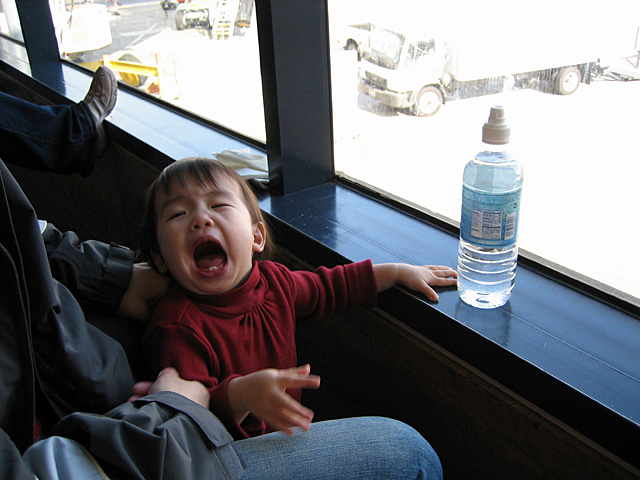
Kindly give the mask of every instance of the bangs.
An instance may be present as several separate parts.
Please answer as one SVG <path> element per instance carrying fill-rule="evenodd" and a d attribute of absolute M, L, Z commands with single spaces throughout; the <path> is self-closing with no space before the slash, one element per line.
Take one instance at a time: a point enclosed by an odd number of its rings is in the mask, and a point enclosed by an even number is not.
<path fill-rule="evenodd" d="M 163 190 L 165 194 L 168 194 L 172 186 L 178 183 L 181 187 L 185 187 L 189 181 L 195 181 L 205 187 L 210 185 L 219 189 L 219 182 L 221 178 L 235 180 L 233 173 L 228 171 L 229 169 L 217 161 L 211 159 L 201 158 L 186 158 L 177 161 L 166 168 L 160 175 L 157 183 L 157 187 Z"/>

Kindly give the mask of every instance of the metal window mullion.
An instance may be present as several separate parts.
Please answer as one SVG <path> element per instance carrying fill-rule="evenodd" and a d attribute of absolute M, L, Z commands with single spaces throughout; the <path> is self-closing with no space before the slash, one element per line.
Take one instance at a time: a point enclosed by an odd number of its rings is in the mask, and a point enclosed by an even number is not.
<path fill-rule="evenodd" d="M 322 184 L 334 178 L 332 119 L 327 8 L 325 0 L 256 0 L 256 8 L 260 49 L 267 142 L 271 186 L 274 191 L 282 194 L 291 193 Z"/>
<path fill-rule="evenodd" d="M 55 62 L 59 62 L 60 57 L 50 10 L 49 6 L 49 2 L 42 0 L 16 0 L 16 5 L 20 21 L 25 44 L 30 63 L 32 66 Z"/>

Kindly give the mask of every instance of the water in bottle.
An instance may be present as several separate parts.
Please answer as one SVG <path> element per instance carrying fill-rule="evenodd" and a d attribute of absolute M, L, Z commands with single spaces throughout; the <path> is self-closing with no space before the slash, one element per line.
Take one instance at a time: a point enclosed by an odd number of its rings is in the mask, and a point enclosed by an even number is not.
<path fill-rule="evenodd" d="M 500 307 L 509 301 L 515 282 L 518 251 L 517 242 L 520 202 L 523 179 L 521 166 L 508 149 L 510 131 L 503 106 L 492 107 L 489 118 L 483 129 L 483 144 L 481 150 L 465 167 L 463 177 L 463 191 L 458 266 L 458 289 L 461 299 L 467 304 L 483 309 Z"/>

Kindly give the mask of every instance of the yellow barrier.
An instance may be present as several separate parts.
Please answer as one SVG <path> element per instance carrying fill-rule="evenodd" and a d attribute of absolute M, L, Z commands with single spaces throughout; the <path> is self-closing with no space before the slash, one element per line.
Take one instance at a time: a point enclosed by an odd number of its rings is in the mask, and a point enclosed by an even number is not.
<path fill-rule="evenodd" d="M 165 98 L 169 96 L 168 91 L 174 82 L 167 78 L 165 70 L 158 62 L 154 65 L 144 64 L 139 61 L 139 59 L 132 54 L 126 53 L 118 59 L 105 55 L 101 61 L 91 62 L 84 62 L 82 65 L 94 71 L 101 65 L 106 66 L 112 70 L 118 72 L 125 83 L 136 88 L 140 87 L 146 82 L 148 77 L 154 77 L 158 79 L 147 88 L 148 93 L 160 94 L 162 92 L 161 88 L 164 87 L 164 94 Z"/>

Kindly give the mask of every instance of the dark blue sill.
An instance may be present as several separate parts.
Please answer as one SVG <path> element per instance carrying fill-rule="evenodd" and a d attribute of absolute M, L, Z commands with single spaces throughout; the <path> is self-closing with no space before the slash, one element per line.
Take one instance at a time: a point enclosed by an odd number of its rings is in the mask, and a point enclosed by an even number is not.
<path fill-rule="evenodd" d="M 638 466 L 637 447 L 640 443 L 640 322 L 637 318 L 522 265 L 518 265 L 515 291 L 508 305 L 496 310 L 479 310 L 468 306 L 461 301 L 455 288 L 439 289 L 439 302 L 431 302 L 421 295 L 398 287 L 380 296 L 380 307 L 418 332 L 588 437 Z M 451 230 L 412 216 L 401 210 L 336 182 L 284 196 L 262 195 L 261 206 L 274 225 L 279 243 L 315 267 L 371 258 L 374 263 L 399 262 L 456 266 L 458 238 Z"/>
<path fill-rule="evenodd" d="M 418 332 L 562 421 L 636 466 L 640 466 L 637 450 L 640 440 L 640 324 L 637 318 L 566 286 L 561 282 L 521 265 L 518 269 L 516 287 L 511 301 L 503 308 L 491 311 L 476 310 L 461 303 L 455 289 L 440 290 L 440 299 L 436 304 L 400 288 L 395 288 L 380 296 L 380 307 Z M 441 228 L 338 183 L 330 183 L 285 197 L 262 193 L 261 206 L 270 218 L 284 247 L 314 265 L 330 265 L 369 258 L 376 262 L 400 262 L 457 265 L 457 238 L 452 229 Z M 117 107 L 107 123 L 108 132 L 115 141 L 125 144 L 154 166 L 161 168 L 172 160 L 193 155 L 211 156 L 211 152 L 249 148 L 260 151 L 259 147 L 215 130 L 204 122 L 178 114 L 169 107 L 142 98 L 121 86 Z M 0 38 L 0 71 L 9 74 L 53 102 L 80 101 L 86 93 L 91 77 L 73 66 L 59 63 L 31 68 L 12 43 Z"/>

